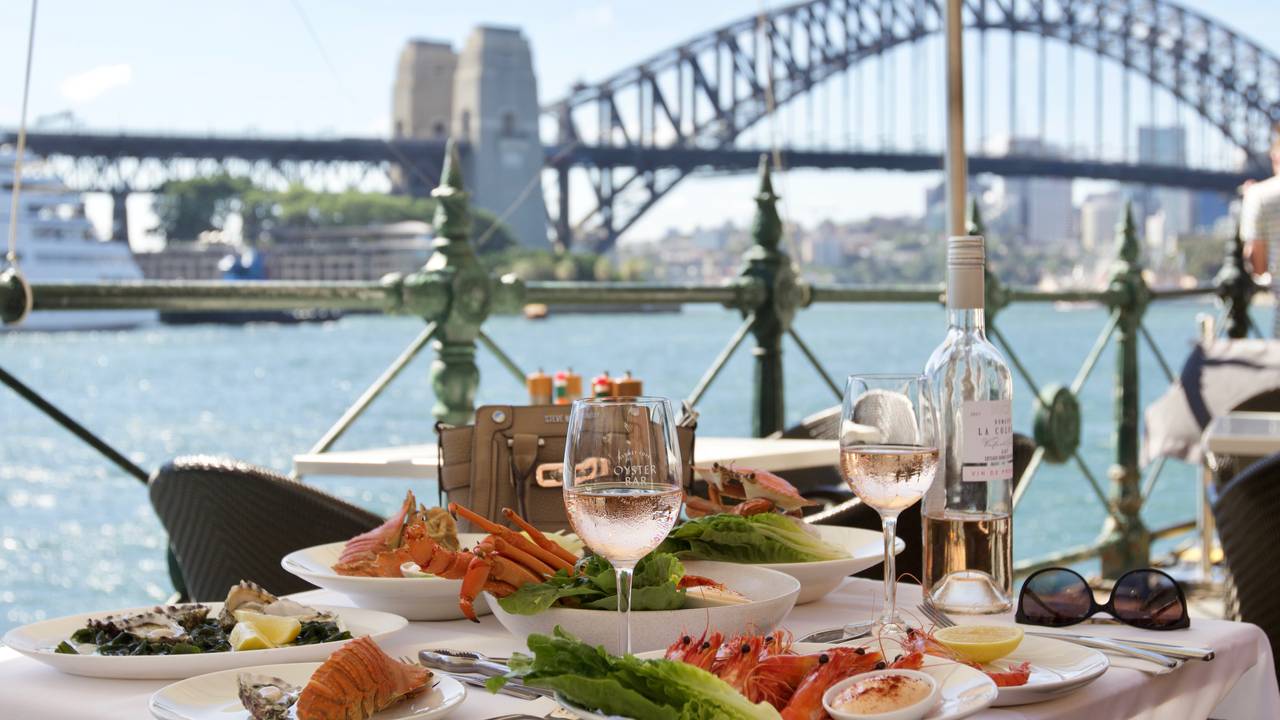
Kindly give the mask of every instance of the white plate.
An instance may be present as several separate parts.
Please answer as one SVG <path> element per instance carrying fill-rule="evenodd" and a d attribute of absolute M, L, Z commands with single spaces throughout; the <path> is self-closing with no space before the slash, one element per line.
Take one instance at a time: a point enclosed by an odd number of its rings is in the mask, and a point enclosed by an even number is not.
<path fill-rule="evenodd" d="M 704 628 L 711 627 L 728 635 L 741 632 L 766 632 L 774 628 L 792 608 L 800 591 L 800 583 L 791 576 L 759 566 L 707 561 L 688 561 L 683 563 L 687 573 L 706 576 L 748 597 L 752 601 L 748 604 L 662 611 L 632 611 L 631 617 L 632 652 L 643 652 L 667 647 L 683 633 L 700 634 Z M 491 604 L 495 616 L 507 630 L 522 640 L 533 634 L 550 634 L 557 624 L 591 645 L 604 645 L 611 653 L 618 650 L 618 615 L 616 611 L 554 607 L 534 615 L 514 615 L 503 610 L 495 600 Z"/>
<path fill-rule="evenodd" d="M 305 662 L 325 659 L 346 641 L 258 650 L 195 654 L 136 656 L 72 655 L 55 653 L 52 649 L 93 618 L 150 610 L 150 607 L 89 613 L 33 623 L 10 630 L 3 638 L 4 643 L 21 653 L 66 673 L 94 677 L 129 679 L 175 679 L 268 662 Z M 368 636 L 378 640 L 406 627 L 407 621 L 398 615 L 354 608 L 314 605 L 316 609 L 336 613 L 353 637 Z M 223 603 L 202 603 L 210 608 L 210 616 L 217 616 Z"/>
<path fill-rule="evenodd" d="M 883 532 L 857 528 L 823 525 L 813 525 L 824 541 L 847 550 L 852 557 L 843 559 L 798 563 L 768 563 L 755 566 L 777 570 L 796 578 L 802 586 L 796 604 L 801 605 L 819 600 L 837 588 L 847 576 L 857 573 L 881 563 L 884 556 Z M 899 537 L 896 542 L 895 553 L 902 553 L 906 543 Z"/>
<path fill-rule="evenodd" d="M 238 698 L 238 674 L 245 671 L 279 678 L 297 686 L 304 686 L 321 663 L 294 663 L 251 667 L 205 674 L 168 685 L 151 696 L 149 706 L 152 715 L 161 720 L 245 720 L 250 717 Z M 433 678 L 434 687 L 373 715 L 371 720 L 420 720 L 442 717 L 456 708 L 466 697 L 465 687 L 454 679 L 437 673 Z"/>
<path fill-rule="evenodd" d="M 1096 650 L 1060 640 L 1027 635 L 1013 653 L 986 667 L 990 669 L 1002 669 L 1010 665 L 1026 661 L 1031 663 L 1031 673 L 1027 685 L 999 688 L 999 697 L 993 705 L 999 707 L 1036 703 L 1069 693 L 1097 679 L 1109 668 L 1109 661 L 1106 655 Z"/>
<path fill-rule="evenodd" d="M 319 587 L 344 594 L 358 607 L 393 613 L 414 621 L 435 621 L 460 619 L 464 617 L 457 602 L 462 581 L 435 577 L 421 578 L 387 578 L 344 576 L 333 571 L 332 567 L 338 560 L 345 542 L 337 542 L 295 551 L 281 559 L 281 566 L 287 571 Z M 459 533 L 461 547 L 471 547 L 488 535 L 479 533 Z M 490 613 L 490 609 L 481 595 L 473 605 L 478 616 Z"/>
<path fill-rule="evenodd" d="M 957 720 L 973 714 L 992 705 L 997 696 L 997 689 L 993 681 L 983 673 L 968 666 L 953 663 L 927 655 L 921 671 L 938 680 L 940 692 L 940 702 L 926 718 L 930 720 Z M 584 720 L 615 720 L 615 716 L 605 716 L 573 705 L 557 694 L 556 699 L 560 704 Z M 800 653 L 815 653 L 834 646 L 812 643 L 796 643 L 794 649 Z M 639 654 L 643 658 L 658 658 L 662 656 L 661 652 Z"/>

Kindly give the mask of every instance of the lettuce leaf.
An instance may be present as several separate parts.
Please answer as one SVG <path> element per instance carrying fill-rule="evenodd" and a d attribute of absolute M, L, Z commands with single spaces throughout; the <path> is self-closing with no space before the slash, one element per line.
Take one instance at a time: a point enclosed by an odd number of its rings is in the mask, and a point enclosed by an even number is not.
<path fill-rule="evenodd" d="M 617 599 L 614 567 L 607 561 L 597 556 L 591 556 L 580 561 L 572 578 L 563 570 L 542 583 L 524 585 L 508 596 L 497 600 L 500 606 L 509 613 L 527 615 L 537 614 L 558 603 L 591 609 L 617 610 Z M 674 555 L 651 553 L 638 563 L 632 583 L 632 610 L 666 610 L 679 609 L 684 606 L 685 592 L 677 586 L 685 571 L 682 564 Z"/>
<path fill-rule="evenodd" d="M 633 656 L 611 657 L 602 648 L 588 646 L 558 626 L 552 636 L 532 635 L 527 642 L 533 656 L 518 653 L 512 657 L 510 678 L 520 678 L 528 685 L 553 689 L 575 704 L 605 713 L 641 720 L 778 720 L 778 712 L 767 703 L 754 704 L 714 675 L 687 664 L 665 660 L 642 660 Z M 489 688 L 495 691 L 506 681 L 506 677 L 490 679 Z"/>
<path fill-rule="evenodd" d="M 672 553 L 683 559 L 713 560 L 755 564 L 760 563 L 808 562 L 848 558 L 847 550 L 823 541 L 817 533 L 798 519 L 775 513 L 762 513 L 750 516 L 719 514 L 691 520 L 675 528 L 654 552 L 660 553 Z"/>

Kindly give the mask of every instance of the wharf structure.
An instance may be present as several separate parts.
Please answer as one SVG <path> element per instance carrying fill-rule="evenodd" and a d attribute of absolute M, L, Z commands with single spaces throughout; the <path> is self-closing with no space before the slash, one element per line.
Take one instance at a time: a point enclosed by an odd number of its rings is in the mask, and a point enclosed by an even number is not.
<path fill-rule="evenodd" d="M 289 281 L 358 281 L 375 282 L 390 273 L 409 273 L 421 267 L 431 254 L 434 232 L 430 224 L 417 220 L 382 225 L 312 228 L 283 228 L 273 231 L 264 245 L 253 249 L 262 256 L 265 279 Z M 222 242 L 202 242 L 171 243 L 161 251 L 134 253 L 145 278 L 156 280 L 213 280 L 224 278 L 223 262 L 229 257 L 240 254 L 245 248 Z"/>

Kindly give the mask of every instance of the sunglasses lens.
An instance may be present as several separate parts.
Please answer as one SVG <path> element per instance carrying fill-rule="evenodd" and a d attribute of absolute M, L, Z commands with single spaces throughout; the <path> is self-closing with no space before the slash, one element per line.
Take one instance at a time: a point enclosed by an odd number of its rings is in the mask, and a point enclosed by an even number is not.
<path fill-rule="evenodd" d="M 1092 592 L 1082 578 L 1070 571 L 1052 569 L 1037 573 L 1027 580 L 1021 591 L 1019 610 L 1025 619 L 1031 623 L 1048 626 L 1063 626 L 1080 622 L 1088 616 L 1092 603 Z"/>
<path fill-rule="evenodd" d="M 1175 581 L 1163 573 L 1148 571 L 1131 572 L 1119 580 L 1113 590 L 1113 600 L 1116 617 L 1134 626 L 1149 629 L 1164 629 L 1178 627 L 1187 619 L 1187 609 Z"/>

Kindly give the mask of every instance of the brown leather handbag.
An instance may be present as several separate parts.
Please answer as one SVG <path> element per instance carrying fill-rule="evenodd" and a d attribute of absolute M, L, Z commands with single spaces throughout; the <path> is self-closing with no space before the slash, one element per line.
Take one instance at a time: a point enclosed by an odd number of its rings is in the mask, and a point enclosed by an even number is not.
<path fill-rule="evenodd" d="M 490 405 L 477 409 L 475 425 L 449 426 L 438 422 L 438 478 L 441 505 L 456 502 L 496 522 L 507 524 L 500 511 L 509 506 L 541 530 L 570 530 L 562 496 L 562 472 L 570 405 L 527 406 Z M 688 414 L 677 428 L 685 488 L 691 483 L 696 417 Z M 460 520 L 460 530 L 475 531 L 467 522 Z"/>

